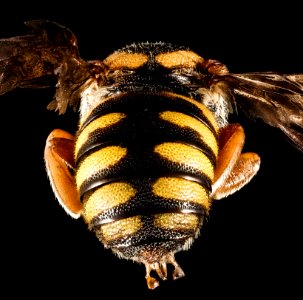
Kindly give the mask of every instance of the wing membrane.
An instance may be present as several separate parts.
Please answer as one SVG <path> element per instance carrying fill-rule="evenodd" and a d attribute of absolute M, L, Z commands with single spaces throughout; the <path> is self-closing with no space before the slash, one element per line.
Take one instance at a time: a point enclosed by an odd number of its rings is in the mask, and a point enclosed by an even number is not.
<path fill-rule="evenodd" d="M 298 148 L 303 152 L 303 74 L 280 74 L 272 72 L 267 72 L 263 73 L 228 74 L 224 80 L 232 90 L 235 96 L 234 100 L 237 106 L 253 117 L 260 118 L 266 123 L 272 126 L 279 128 L 294 144 Z"/>
<path fill-rule="evenodd" d="M 23 88 L 42 88 L 57 83 L 57 89 L 55 98 L 48 107 L 59 111 L 59 113 L 64 113 L 68 105 L 76 106 L 79 100 L 80 87 L 91 75 L 91 65 L 80 58 L 75 35 L 67 28 L 57 23 L 46 20 L 33 20 L 25 23 L 29 29 L 29 33 L 23 36 L 19 36 L 5 39 L 0 39 L 0 95 L 8 92 L 18 87 Z"/>

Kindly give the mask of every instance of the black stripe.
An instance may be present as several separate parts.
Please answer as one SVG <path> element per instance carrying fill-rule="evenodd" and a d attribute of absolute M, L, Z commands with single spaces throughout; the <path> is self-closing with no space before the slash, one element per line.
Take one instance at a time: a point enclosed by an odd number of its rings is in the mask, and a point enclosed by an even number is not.
<path fill-rule="evenodd" d="M 199 183 L 207 189 L 210 189 L 211 184 L 211 180 L 204 172 L 188 165 L 186 160 L 182 163 L 174 162 L 162 157 L 152 149 L 146 148 L 139 148 L 131 146 L 127 147 L 128 154 L 113 166 L 103 169 L 98 169 L 98 166 L 91 166 L 97 169 L 92 178 L 88 178 L 80 185 L 80 196 L 94 187 L 102 185 L 100 183 L 112 181 L 116 181 L 117 178 L 127 180 L 127 179 L 148 178 L 156 178 L 168 176 L 173 176 L 187 178 L 195 178 L 195 181 Z M 79 168 L 81 168 L 81 163 L 91 154 L 88 151 L 85 156 L 83 156 L 79 162 L 77 162 Z M 90 151 L 96 151 L 99 149 L 97 146 Z M 100 146 L 102 149 L 103 145 Z"/>
<path fill-rule="evenodd" d="M 206 208 L 199 204 L 193 202 L 170 199 L 170 200 L 159 197 L 154 197 L 153 202 L 146 202 L 138 201 L 138 199 L 134 199 L 130 201 L 126 204 L 122 204 L 115 207 L 107 210 L 97 216 L 93 218 L 89 225 L 90 228 L 95 228 L 100 226 L 106 224 L 122 219 L 140 215 L 141 216 L 148 216 L 156 214 L 169 213 L 173 213 L 196 214 L 202 216 L 206 215 Z"/>
<path fill-rule="evenodd" d="M 215 136 L 217 136 L 216 132 L 212 124 L 198 107 L 190 102 L 185 100 L 177 95 L 175 96 L 159 94 L 153 94 L 129 92 L 123 94 L 114 94 L 95 108 L 94 108 L 81 127 L 80 130 L 84 128 L 91 122 L 99 116 L 115 112 L 122 112 L 128 115 L 131 113 L 136 113 L 140 115 L 144 113 L 168 111 L 174 111 L 184 113 L 192 116 L 207 126 Z"/>
<path fill-rule="evenodd" d="M 164 130 L 166 129 L 158 126 L 159 137 L 153 129 L 149 135 L 144 131 L 136 130 L 130 133 L 132 126 L 128 126 L 124 124 L 122 132 L 113 135 L 107 138 L 114 138 L 117 140 L 101 140 L 98 132 L 95 136 L 88 139 L 89 141 L 81 147 L 76 163 L 78 168 L 81 168 L 81 163 L 93 153 L 104 147 L 113 146 L 120 146 L 127 149 L 127 155 L 113 166 L 106 169 L 98 170 L 98 166 L 91 166 L 96 168 L 96 173 L 93 178 L 89 178 L 81 185 L 80 190 L 81 196 L 93 187 L 98 186 L 100 182 L 109 181 L 105 178 L 125 178 L 152 177 L 171 176 L 171 174 L 181 174 L 198 178 L 200 182 L 205 188 L 209 189 L 210 183 L 210 179 L 206 177 L 202 170 L 198 170 L 188 166 L 190 162 L 185 160 L 181 163 L 173 162 L 154 152 L 155 145 L 165 142 L 180 143 L 187 145 L 204 153 L 208 158 L 213 166 L 215 166 L 216 159 L 215 155 L 211 149 L 200 141 L 200 145 L 197 135 L 192 135 L 192 131 L 188 130 L 182 131 L 175 127 L 170 130 Z M 179 136 L 180 140 L 172 139 Z M 126 135 L 128 128 L 130 134 Z M 138 126 L 135 128 L 142 128 L 142 126 Z M 163 132 L 161 137 L 161 131 Z"/>
<path fill-rule="evenodd" d="M 159 119 L 159 113 L 150 113 L 148 117 L 143 114 L 139 115 L 131 113 L 123 121 L 118 123 L 114 126 L 110 126 L 103 129 L 97 129 L 89 134 L 87 140 L 78 151 L 76 161 L 80 160 L 82 156 L 87 154 L 93 149 L 100 149 L 100 147 L 110 145 L 119 145 L 123 147 L 137 147 L 141 149 L 149 147 L 151 149 L 156 145 L 166 142 L 177 142 L 189 145 L 204 152 L 214 166 L 216 160 L 216 156 L 212 149 L 203 140 L 203 136 L 202 136 L 194 130 L 190 128 L 184 128 L 161 119 Z"/>
<path fill-rule="evenodd" d="M 111 141 L 119 141 L 122 137 L 126 137 L 128 133 L 125 129 L 129 127 L 128 126 L 125 121 L 125 118 L 122 118 L 121 120 L 111 125 L 107 126 L 103 128 L 98 128 L 95 130 L 90 132 L 88 135 L 87 139 L 82 145 L 78 151 L 76 161 L 80 159 L 81 156 L 92 149 L 97 145 L 101 145 L 103 142 L 105 146 L 107 144 L 112 144 Z M 76 135 L 76 144 L 81 132 L 81 131 L 78 131 Z M 82 127 L 83 131 L 84 127 Z"/>
<path fill-rule="evenodd" d="M 142 250 L 146 249 L 147 244 L 155 250 L 159 246 L 162 250 L 165 249 L 169 252 L 173 251 L 178 248 L 184 246 L 184 242 L 190 238 L 194 238 L 196 234 L 197 229 L 196 225 L 191 228 L 185 229 L 176 228 L 178 229 L 167 228 L 167 229 L 155 226 L 154 221 L 154 215 L 140 215 L 141 224 L 142 226 L 135 232 L 119 238 L 109 240 L 103 240 L 106 244 L 108 246 L 112 248 L 118 248 L 120 252 L 122 251 L 124 255 L 131 257 L 141 252 L 140 249 Z M 205 219 L 208 215 L 208 211 L 205 211 L 204 215 L 196 215 L 198 218 L 197 226 L 202 226 Z M 101 226 L 93 227 L 98 237 L 98 234 L 102 240 L 102 235 L 99 235 Z M 174 213 L 173 211 L 170 213 Z"/>
<path fill-rule="evenodd" d="M 153 249 L 160 249 L 167 252 L 175 252 L 176 249 L 181 249 L 189 238 L 194 238 L 195 234 L 195 229 L 189 230 L 179 230 L 155 228 L 152 227 L 149 231 L 148 236 L 146 233 L 146 228 L 140 230 L 134 234 L 131 234 L 124 237 L 114 239 L 110 241 L 106 241 L 106 245 L 112 249 L 116 249 L 126 257 L 132 258 L 140 255 L 144 251 L 148 248 Z"/>
<path fill-rule="evenodd" d="M 78 163 L 84 159 L 91 154 L 103 148 L 111 146 L 120 146 L 124 147 L 126 146 L 122 146 L 120 140 L 116 139 L 112 139 L 101 141 L 97 140 L 93 140 L 93 141 L 90 139 L 80 148 L 77 154 L 76 163 Z"/>
<path fill-rule="evenodd" d="M 189 177 L 194 178 L 196 182 L 198 182 L 207 189 L 210 189 L 211 183 L 211 179 L 201 170 L 189 166 L 185 160 L 183 163 L 174 162 L 162 157 L 151 149 L 147 148 L 141 148 L 130 146 L 127 149 L 127 155 L 114 165 L 108 168 L 98 170 L 98 166 L 92 166 L 97 170 L 92 178 L 88 178 L 80 185 L 80 196 L 91 189 L 92 187 L 99 186 L 101 182 L 113 180 L 110 178 L 122 178 L 125 180 L 133 178 L 157 178 L 167 176 Z M 80 169 L 81 167 L 81 163 L 85 158 L 87 156 L 83 156 L 81 160 L 77 163 Z M 99 148 L 95 148 L 90 151 L 95 151 Z M 90 152 L 86 154 L 89 156 Z"/>
<path fill-rule="evenodd" d="M 167 173 L 162 173 L 164 172 L 158 174 L 147 172 L 147 174 L 142 174 L 138 175 L 137 173 L 133 174 L 134 173 L 119 174 L 122 176 L 114 176 L 112 174 L 105 176 L 100 176 L 90 180 L 85 181 L 80 188 L 80 196 L 82 200 L 84 196 L 87 192 L 91 192 L 107 184 L 115 182 L 123 182 L 127 181 L 129 182 L 141 180 L 143 183 L 148 174 L 148 180 L 155 180 L 161 177 L 167 177 L 180 178 L 185 179 L 191 182 L 195 182 L 199 184 L 208 191 L 212 190 L 211 189 L 212 181 L 205 174 L 204 176 L 187 173 L 173 173 L 171 172 Z"/>

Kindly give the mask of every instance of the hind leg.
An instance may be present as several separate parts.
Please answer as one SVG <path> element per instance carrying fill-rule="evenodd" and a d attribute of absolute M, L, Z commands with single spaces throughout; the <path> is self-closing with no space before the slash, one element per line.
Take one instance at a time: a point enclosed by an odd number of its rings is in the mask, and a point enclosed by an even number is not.
<path fill-rule="evenodd" d="M 239 190 L 251 180 L 255 176 L 259 169 L 260 165 L 260 157 L 255 153 L 249 152 L 241 154 L 245 139 L 244 131 L 241 125 L 237 124 L 230 124 L 221 130 L 219 137 L 219 154 L 215 170 L 214 181 L 213 181 L 211 198 L 218 200 L 228 196 Z"/>

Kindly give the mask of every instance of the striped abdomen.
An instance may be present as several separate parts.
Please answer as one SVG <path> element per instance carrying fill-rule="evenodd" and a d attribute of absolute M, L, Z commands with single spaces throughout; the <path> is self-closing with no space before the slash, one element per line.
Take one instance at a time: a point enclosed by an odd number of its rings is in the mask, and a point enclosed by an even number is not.
<path fill-rule="evenodd" d="M 190 243 L 197 234 L 210 205 L 209 196 L 218 152 L 217 139 L 217 126 L 212 115 L 208 109 L 196 101 L 186 97 L 170 93 L 147 94 L 129 93 L 111 96 L 94 108 L 82 124 L 77 135 L 75 155 L 77 164 L 76 181 L 84 206 L 83 217 L 106 247 L 110 247 L 120 255 L 128 258 L 137 259 L 145 249 L 165 249 L 169 251 L 179 250 Z"/>

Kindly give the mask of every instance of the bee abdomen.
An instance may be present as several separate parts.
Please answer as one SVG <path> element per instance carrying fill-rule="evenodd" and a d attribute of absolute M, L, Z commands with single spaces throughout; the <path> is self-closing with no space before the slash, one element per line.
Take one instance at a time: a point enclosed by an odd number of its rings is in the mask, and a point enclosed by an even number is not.
<path fill-rule="evenodd" d="M 183 96 L 167 94 L 149 95 L 131 94 L 127 93 L 121 96 L 112 96 L 91 111 L 77 134 L 75 158 L 77 162 L 76 182 L 84 205 L 84 216 L 90 227 L 99 232 L 100 237 L 105 245 L 122 245 L 127 235 L 135 245 L 145 239 L 161 239 L 166 236 L 165 232 L 175 232 L 176 238 L 194 236 L 210 206 L 209 197 L 216 159 L 218 153 L 216 124 L 210 112 L 201 104 Z M 184 222 L 180 222 L 182 214 Z M 147 238 L 147 228 L 150 233 Z"/>

